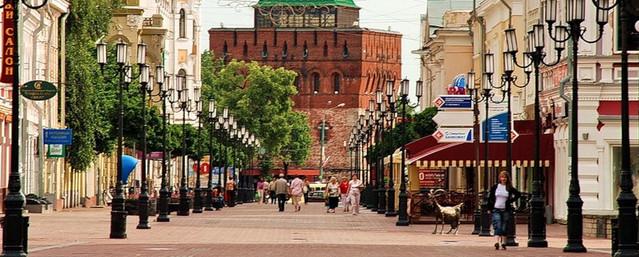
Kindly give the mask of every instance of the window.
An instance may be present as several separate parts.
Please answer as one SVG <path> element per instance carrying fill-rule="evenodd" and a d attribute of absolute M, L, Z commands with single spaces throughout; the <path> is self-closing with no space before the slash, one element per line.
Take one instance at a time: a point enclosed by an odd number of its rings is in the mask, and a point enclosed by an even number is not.
<path fill-rule="evenodd" d="M 309 55 L 309 51 L 308 46 L 306 41 L 305 40 L 303 47 L 303 58 L 306 59 Z"/>
<path fill-rule="evenodd" d="M 288 45 L 286 41 L 285 40 L 284 45 L 282 49 L 282 58 L 285 59 L 288 55 Z"/>
<path fill-rule="evenodd" d="M 245 58 L 248 54 L 248 45 L 246 41 L 244 41 L 243 50 L 243 55 Z"/>
<path fill-rule="evenodd" d="M 228 54 L 228 48 L 227 41 L 224 41 L 223 50 L 223 55 L 225 58 Z"/>
<path fill-rule="evenodd" d="M 320 77 L 319 73 L 313 73 L 311 77 L 312 78 L 313 92 L 314 94 L 318 94 L 320 90 Z"/>
<path fill-rule="evenodd" d="M 186 38 L 186 16 L 185 11 L 184 9 L 180 9 L 179 14 L 179 37 L 182 38 Z"/>
<path fill-rule="evenodd" d="M 616 198 L 620 191 L 620 183 L 621 157 L 621 147 L 615 146 L 611 147 L 612 151 L 612 178 L 613 198 L 614 208 L 618 208 L 618 205 L 616 201 Z M 639 170 L 639 163 L 631 160 L 631 164 L 632 178 L 634 182 L 639 178 L 639 174 L 637 173 Z M 633 146 L 630 149 L 630 156 L 639 156 L 639 147 Z M 634 185 L 633 190 L 635 196 L 639 196 L 639 187 Z"/>
<path fill-rule="evenodd" d="M 349 56 L 349 49 L 347 43 L 347 41 L 344 41 L 343 52 L 343 57 L 346 58 Z"/>
<path fill-rule="evenodd" d="M 341 77 L 339 73 L 334 73 L 332 77 L 333 77 L 333 86 L 334 94 L 339 94 L 340 90 L 341 82 Z"/>
<path fill-rule="evenodd" d="M 328 45 L 326 41 L 324 43 L 323 49 L 323 53 L 324 57 L 327 57 L 328 55 Z"/>
<path fill-rule="evenodd" d="M 267 43 L 265 40 L 263 44 L 262 54 L 262 58 L 267 58 L 268 56 L 268 50 Z"/>
<path fill-rule="evenodd" d="M 294 84 L 298 92 L 296 93 L 299 94 L 301 90 L 301 83 L 300 76 L 301 75 L 297 74 L 294 81 Z"/>

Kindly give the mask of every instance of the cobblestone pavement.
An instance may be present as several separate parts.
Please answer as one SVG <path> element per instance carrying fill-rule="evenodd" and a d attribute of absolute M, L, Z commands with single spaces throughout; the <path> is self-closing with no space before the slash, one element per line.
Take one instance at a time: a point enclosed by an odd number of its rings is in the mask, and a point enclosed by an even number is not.
<path fill-rule="evenodd" d="M 586 238 L 584 242 L 589 251 L 585 254 L 566 254 L 560 250 L 565 244 L 565 226 L 559 225 L 547 226 L 550 248 L 540 249 L 524 247 L 526 243 L 526 226 L 518 226 L 521 247 L 511 247 L 506 251 L 495 251 L 493 238 L 470 235 L 473 225 L 462 225 L 458 235 L 432 235 L 433 225 L 412 225 L 408 227 L 395 227 L 396 218 L 388 218 L 365 209 L 357 216 L 345 214 L 340 209 L 334 214 L 327 214 L 322 204 L 312 203 L 303 207 L 301 212 L 295 214 L 289 204 L 285 213 L 277 212 L 275 205 L 246 204 L 213 212 L 206 212 L 185 217 L 172 215 L 169 223 L 151 222 L 152 230 L 136 230 L 138 216 L 129 216 L 127 222 L 128 239 L 109 239 L 109 209 L 72 209 L 45 215 L 31 214 L 29 248 L 31 257 L 57 257 L 84 256 L 99 257 L 122 256 L 184 257 L 221 256 L 257 256 L 261 257 L 276 256 L 316 257 L 401 256 L 610 256 L 610 241 L 591 238 Z"/>

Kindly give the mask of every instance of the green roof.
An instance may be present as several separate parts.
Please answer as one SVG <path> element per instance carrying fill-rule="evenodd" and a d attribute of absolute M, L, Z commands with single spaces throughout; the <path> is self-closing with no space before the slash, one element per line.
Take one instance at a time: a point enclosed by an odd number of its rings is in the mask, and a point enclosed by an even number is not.
<path fill-rule="evenodd" d="M 258 0 L 257 6 L 263 7 L 278 6 L 284 5 L 287 6 L 342 6 L 346 7 L 359 8 L 352 0 Z"/>

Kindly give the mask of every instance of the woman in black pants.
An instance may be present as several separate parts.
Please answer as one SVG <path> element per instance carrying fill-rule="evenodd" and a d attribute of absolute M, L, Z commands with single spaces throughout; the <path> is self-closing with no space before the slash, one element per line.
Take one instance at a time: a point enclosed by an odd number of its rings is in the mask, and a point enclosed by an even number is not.
<path fill-rule="evenodd" d="M 492 220 L 494 231 L 494 235 L 497 241 L 494 245 L 496 250 L 499 250 L 500 246 L 503 250 L 507 250 L 505 244 L 507 233 L 506 229 L 514 209 L 512 203 L 518 200 L 521 195 L 519 191 L 513 187 L 508 171 L 501 171 L 499 175 L 499 182 L 492 187 L 489 196 L 488 207 L 492 209 Z"/>

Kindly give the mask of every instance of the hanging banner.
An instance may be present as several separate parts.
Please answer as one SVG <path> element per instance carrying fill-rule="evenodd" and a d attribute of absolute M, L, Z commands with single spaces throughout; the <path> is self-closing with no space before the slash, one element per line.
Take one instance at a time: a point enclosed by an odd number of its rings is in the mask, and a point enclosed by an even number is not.
<path fill-rule="evenodd" d="M 3 29 L 2 42 L 3 46 L 2 63 L 2 72 L 0 75 L 0 82 L 7 83 L 13 83 L 14 77 L 14 69 L 16 49 L 16 33 L 14 19 L 15 10 L 14 1 L 9 0 L 5 0 L 3 10 Z"/>

